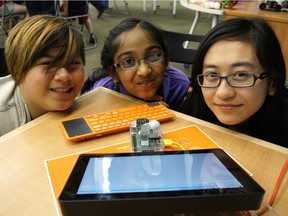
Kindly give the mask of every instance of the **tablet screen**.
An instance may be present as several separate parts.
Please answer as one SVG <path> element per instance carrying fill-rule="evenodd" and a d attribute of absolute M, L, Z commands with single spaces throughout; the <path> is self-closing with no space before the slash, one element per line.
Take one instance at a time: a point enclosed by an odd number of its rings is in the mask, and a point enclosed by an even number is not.
<path fill-rule="evenodd" d="M 172 151 L 150 152 L 139 152 L 112 154 L 86 154 L 80 155 L 58 199 L 64 216 L 77 215 L 81 215 L 84 211 L 86 216 L 103 215 L 108 216 L 123 215 L 127 216 L 144 215 L 152 215 L 166 213 L 180 213 L 198 211 L 221 211 L 246 210 L 257 209 L 261 204 L 265 191 L 222 149 L 206 149 L 207 150 Z"/>
<path fill-rule="evenodd" d="M 212 153 L 199 153 L 197 154 L 172 154 L 132 156 L 112 157 L 94 157 L 89 159 L 88 164 L 78 189 L 77 194 L 99 194 L 122 193 L 145 192 L 177 191 L 188 190 L 201 190 L 225 188 L 242 188 L 243 186 L 229 171 L 217 157 Z"/>

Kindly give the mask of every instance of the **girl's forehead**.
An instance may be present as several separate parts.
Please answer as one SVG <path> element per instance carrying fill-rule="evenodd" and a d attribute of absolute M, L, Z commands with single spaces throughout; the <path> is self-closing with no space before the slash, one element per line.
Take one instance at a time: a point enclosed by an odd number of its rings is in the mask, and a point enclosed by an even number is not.
<path fill-rule="evenodd" d="M 149 32 L 139 27 L 136 27 L 128 31 L 124 32 L 117 36 L 116 40 L 115 41 L 118 48 L 119 48 L 131 45 L 135 45 L 139 46 L 144 43 L 147 44 L 147 43 L 152 44 L 159 44 L 151 35 Z"/>
<path fill-rule="evenodd" d="M 44 55 L 50 56 L 54 56 L 58 54 L 60 52 L 61 48 L 59 47 L 57 48 L 52 48 L 46 51 Z"/>

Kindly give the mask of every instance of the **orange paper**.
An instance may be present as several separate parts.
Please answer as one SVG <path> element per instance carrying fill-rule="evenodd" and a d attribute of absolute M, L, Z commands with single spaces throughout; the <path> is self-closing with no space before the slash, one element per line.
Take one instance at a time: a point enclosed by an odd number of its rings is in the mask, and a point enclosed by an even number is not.
<path fill-rule="evenodd" d="M 79 156 L 83 152 L 75 154 L 66 156 L 60 158 L 56 158 L 48 160 L 46 162 L 47 171 L 51 186 L 55 204 L 57 209 L 58 214 L 61 215 L 60 208 L 58 202 L 58 198 Z M 174 142 L 178 144 L 187 150 L 194 149 L 202 149 L 221 148 L 197 127 L 198 126 L 193 125 L 175 130 L 169 132 L 163 133 L 163 139 L 170 139 Z M 92 153 L 122 153 L 131 151 L 130 145 L 130 141 L 127 142 L 116 144 L 103 148 L 91 150 L 84 153 L 91 154 Z M 173 145 L 172 148 L 165 148 L 165 150 L 182 150 L 178 145 Z"/>

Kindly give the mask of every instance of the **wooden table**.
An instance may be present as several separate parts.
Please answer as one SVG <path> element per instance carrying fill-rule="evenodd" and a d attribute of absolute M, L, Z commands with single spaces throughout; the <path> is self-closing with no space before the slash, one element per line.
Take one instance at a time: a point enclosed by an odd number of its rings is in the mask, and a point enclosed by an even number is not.
<path fill-rule="evenodd" d="M 288 12 L 279 12 L 264 10 L 260 10 L 259 8 L 260 2 L 252 1 L 250 2 L 243 2 L 239 3 L 232 9 L 225 9 L 224 18 L 224 19 L 228 19 L 238 17 L 251 18 L 258 17 L 262 18 L 268 22 L 271 25 L 275 32 L 277 36 L 281 46 L 285 61 L 286 67 L 286 78 L 288 81 Z"/>
<path fill-rule="evenodd" d="M 74 107 L 65 112 L 54 112 L 48 113 L 21 127 L 1 137 L 0 138 L 0 186 L 0 215 L 26 216 L 52 216 L 57 214 L 45 167 L 45 160 L 70 154 L 85 151 L 112 144 L 129 140 L 129 133 L 125 132 L 94 139 L 78 143 L 66 140 L 62 132 L 59 127 L 59 121 L 67 117 L 73 117 L 100 112 L 121 108 L 137 104 L 143 102 L 104 88 L 98 88 L 77 99 Z M 247 136 L 176 112 L 176 119 L 161 124 L 161 128 L 163 132 L 186 126 L 195 124 L 238 161 L 254 174 L 254 178 L 266 191 L 265 198 L 266 202 L 271 196 L 276 180 L 285 161 L 288 157 L 288 149 L 265 142 L 258 139 Z M 281 215 L 287 215 L 288 209 L 288 192 L 287 188 L 288 182 L 288 177 L 286 176 L 274 205 L 277 212 Z"/>

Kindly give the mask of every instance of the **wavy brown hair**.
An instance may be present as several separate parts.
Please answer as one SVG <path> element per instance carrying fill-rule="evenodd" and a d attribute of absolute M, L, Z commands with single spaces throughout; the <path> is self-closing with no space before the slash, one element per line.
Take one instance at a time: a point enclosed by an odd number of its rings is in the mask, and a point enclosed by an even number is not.
<path fill-rule="evenodd" d="M 34 62 L 41 57 L 45 56 L 48 50 L 55 48 L 61 48 L 57 55 L 53 58 L 48 67 L 48 69 L 53 68 L 59 68 L 64 67 L 74 61 L 77 57 L 81 57 L 84 64 L 85 64 L 85 53 L 84 49 L 85 45 L 84 37 L 83 33 L 74 27 L 70 22 L 63 18 L 49 15 L 38 15 L 27 18 L 20 22 L 11 30 L 5 43 L 5 52 L 8 70 L 18 85 L 25 77 L 30 68 L 32 67 Z"/>

